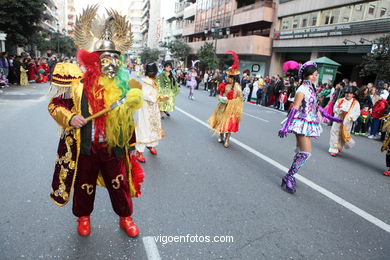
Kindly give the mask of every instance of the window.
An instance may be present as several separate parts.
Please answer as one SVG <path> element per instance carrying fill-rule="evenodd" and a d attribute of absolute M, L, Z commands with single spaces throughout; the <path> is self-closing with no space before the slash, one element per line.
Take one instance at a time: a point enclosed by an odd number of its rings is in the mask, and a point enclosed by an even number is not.
<path fill-rule="evenodd" d="M 299 27 L 304 28 L 308 26 L 308 22 L 309 20 L 310 14 L 304 14 L 306 15 L 302 15 L 301 24 L 301 26 Z"/>
<path fill-rule="evenodd" d="M 377 14 L 379 10 L 379 8 L 377 8 L 378 2 L 379 1 L 373 1 L 375 2 L 371 2 L 367 4 L 366 11 L 365 20 L 369 20 L 374 19 L 378 16 Z"/>
<path fill-rule="evenodd" d="M 320 25 L 325 25 L 329 24 L 331 11 L 330 10 L 326 10 L 322 12 Z"/>
<path fill-rule="evenodd" d="M 295 16 L 293 19 L 292 28 L 298 28 L 299 26 L 301 16 Z"/>
<path fill-rule="evenodd" d="M 283 30 L 292 28 L 291 27 L 291 17 L 285 17 L 287 18 L 283 18 L 282 21 L 282 27 L 281 29 Z"/>
<path fill-rule="evenodd" d="M 341 11 L 341 8 L 335 8 L 337 9 L 333 9 L 331 12 L 331 14 L 329 24 L 334 24 L 339 23 L 339 19 Z"/>
<path fill-rule="evenodd" d="M 381 8 L 380 14 L 379 18 L 380 16 L 380 18 L 385 16 L 386 14 L 387 9 L 385 8 Z"/>
<path fill-rule="evenodd" d="M 318 12 L 314 12 L 316 13 L 312 13 L 311 16 L 310 26 L 316 26 L 317 24 L 317 22 Z"/>
<path fill-rule="evenodd" d="M 352 16 L 352 21 L 359 21 L 363 20 L 364 10 L 365 5 L 363 4 L 357 4 L 359 5 L 355 5 L 354 8 Z"/>
<path fill-rule="evenodd" d="M 371 4 L 370 4 L 368 8 L 368 14 L 373 15 L 374 15 L 375 11 L 375 5 Z"/>
<path fill-rule="evenodd" d="M 340 8 L 340 12 L 339 19 L 338 23 L 345 23 L 349 22 L 350 16 L 351 16 L 352 6 L 347 6 Z"/>

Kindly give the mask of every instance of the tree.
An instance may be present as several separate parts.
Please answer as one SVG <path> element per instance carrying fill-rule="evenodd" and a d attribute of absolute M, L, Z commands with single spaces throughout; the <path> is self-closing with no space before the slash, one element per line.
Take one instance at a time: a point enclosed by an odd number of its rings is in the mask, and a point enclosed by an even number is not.
<path fill-rule="evenodd" d="M 214 69 L 216 68 L 219 61 L 219 60 L 215 53 L 213 43 L 207 42 L 205 42 L 198 51 L 197 53 L 197 57 L 199 58 L 201 66 L 205 68 L 206 69 Z"/>
<path fill-rule="evenodd" d="M 59 51 L 59 53 L 69 57 L 76 55 L 77 49 L 72 38 L 69 36 L 63 35 L 59 35 L 56 33 L 49 33 L 44 31 L 42 32 L 33 34 L 31 37 L 31 43 L 37 46 L 37 50 L 41 51 L 42 53 L 46 53 L 49 49 L 56 53 Z"/>
<path fill-rule="evenodd" d="M 17 44 L 22 45 L 27 44 L 30 40 L 32 35 L 36 32 L 40 30 L 39 25 L 43 17 L 43 12 L 45 9 L 44 4 L 44 0 L 33 0 L 35 1 L 27 0 L 0 0 L 0 18 L 0 31 L 4 31 L 7 35 L 7 41 L 15 45 Z"/>
<path fill-rule="evenodd" d="M 390 80 L 390 35 L 386 35 L 375 40 L 373 45 L 374 47 L 371 53 L 366 54 L 363 58 L 363 61 L 361 65 L 362 70 L 360 72 L 360 76 L 367 76 L 376 75 L 376 80 Z"/>
<path fill-rule="evenodd" d="M 191 47 L 186 43 L 180 40 L 175 40 L 170 42 L 166 45 L 169 50 L 174 56 L 175 57 L 181 61 L 184 61 L 187 56 L 188 56 L 191 49 Z"/>
<path fill-rule="evenodd" d="M 144 47 L 146 48 L 143 48 L 140 54 L 141 61 L 145 63 L 146 62 L 152 62 L 156 61 L 159 57 L 160 51 L 158 49 L 154 48 Z"/>

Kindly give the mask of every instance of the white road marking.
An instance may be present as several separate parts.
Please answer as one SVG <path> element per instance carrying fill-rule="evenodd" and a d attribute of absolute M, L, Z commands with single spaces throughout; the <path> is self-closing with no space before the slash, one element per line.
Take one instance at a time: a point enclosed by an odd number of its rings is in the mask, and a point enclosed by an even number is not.
<path fill-rule="evenodd" d="M 257 117 L 245 112 L 242 113 L 244 114 L 251 117 L 262 121 L 265 122 L 269 123 L 269 121 L 259 117 Z"/>
<path fill-rule="evenodd" d="M 262 106 L 259 106 L 255 104 L 248 102 L 244 103 L 246 104 L 250 104 L 250 105 L 266 109 L 266 110 L 270 110 L 270 111 L 278 113 L 286 114 L 286 112 L 285 111 L 281 111 L 277 109 L 261 105 Z"/>
<path fill-rule="evenodd" d="M 148 236 L 142 238 L 147 256 L 148 260 L 161 260 L 157 246 L 155 242 L 154 237 L 150 236 Z"/>
<path fill-rule="evenodd" d="M 296 173 L 296 179 L 305 184 L 314 190 L 318 192 L 351 211 L 375 225 L 385 231 L 390 233 L 390 225 L 384 222 L 363 210 L 345 200 L 331 192 L 322 187 L 318 185 L 306 178 Z M 234 138 L 230 138 L 231 142 L 236 144 L 277 168 L 286 173 L 289 169 L 276 161 L 261 153 L 249 146 L 245 144 Z M 176 106 L 176 109 L 187 116 L 199 123 L 209 128 L 209 125 L 205 123 L 196 117 L 183 110 Z"/>

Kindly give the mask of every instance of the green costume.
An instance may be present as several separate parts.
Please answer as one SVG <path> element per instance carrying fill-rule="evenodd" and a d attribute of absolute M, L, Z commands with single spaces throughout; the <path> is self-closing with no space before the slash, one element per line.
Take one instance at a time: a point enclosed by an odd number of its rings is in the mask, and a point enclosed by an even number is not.
<path fill-rule="evenodd" d="M 163 97 L 167 97 L 168 98 L 166 101 L 160 102 L 159 106 L 160 110 L 160 111 L 171 112 L 174 110 L 176 101 L 176 97 L 179 93 L 179 87 L 177 81 L 173 78 L 175 77 L 169 77 L 164 71 L 158 75 L 156 81 L 157 79 L 158 87 L 158 94 Z"/>

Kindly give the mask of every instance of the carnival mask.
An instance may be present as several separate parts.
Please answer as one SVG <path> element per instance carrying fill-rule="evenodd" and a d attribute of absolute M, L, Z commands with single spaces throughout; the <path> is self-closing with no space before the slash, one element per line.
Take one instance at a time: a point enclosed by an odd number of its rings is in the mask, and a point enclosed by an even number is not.
<path fill-rule="evenodd" d="M 117 53 L 113 53 L 105 52 L 100 56 L 101 72 L 109 78 L 111 79 L 115 77 L 119 70 L 120 64 L 121 66 L 121 61 L 119 60 L 119 56 Z"/>

